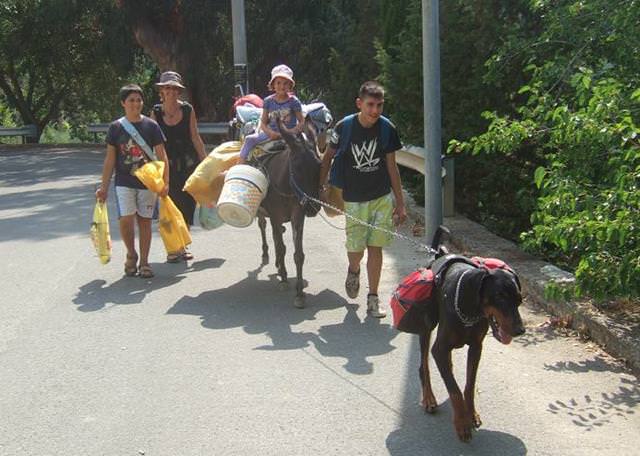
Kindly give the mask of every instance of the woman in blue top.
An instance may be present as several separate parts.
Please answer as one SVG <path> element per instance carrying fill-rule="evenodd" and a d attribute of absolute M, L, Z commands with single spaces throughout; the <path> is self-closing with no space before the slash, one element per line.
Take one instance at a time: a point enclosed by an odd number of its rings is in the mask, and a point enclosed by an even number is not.
<path fill-rule="evenodd" d="M 291 92 L 295 84 L 292 71 L 287 65 L 278 65 L 272 69 L 268 88 L 275 93 L 265 98 L 263 108 L 259 131 L 253 134 L 246 136 L 240 154 L 240 163 L 246 163 L 250 151 L 258 144 L 268 139 L 276 139 L 280 138 L 275 118 L 276 114 L 282 118 L 286 129 L 293 134 L 300 133 L 304 119 L 302 115 L 301 102 Z"/>

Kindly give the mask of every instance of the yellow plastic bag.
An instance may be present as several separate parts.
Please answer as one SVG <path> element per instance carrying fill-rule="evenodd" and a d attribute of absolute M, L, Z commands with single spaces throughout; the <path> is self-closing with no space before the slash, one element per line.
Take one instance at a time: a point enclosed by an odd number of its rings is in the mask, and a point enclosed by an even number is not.
<path fill-rule="evenodd" d="M 135 176 L 150 190 L 155 193 L 160 193 L 165 186 L 163 176 L 165 163 L 162 161 L 151 161 L 139 168 L 134 172 Z"/>
<path fill-rule="evenodd" d="M 112 245 L 109 229 L 108 214 L 106 203 L 97 201 L 94 208 L 93 221 L 90 228 L 90 236 L 95 249 L 101 263 L 106 264 L 110 261 L 111 257 Z"/>
<path fill-rule="evenodd" d="M 344 201 L 342 195 L 342 189 L 341 189 L 330 184 L 327 196 L 327 203 L 333 206 L 342 211 L 344 211 Z M 333 209 L 323 206 L 325 213 L 330 217 L 334 217 L 343 214 Z"/>
<path fill-rule="evenodd" d="M 224 182 L 224 177 L 222 173 L 238 163 L 239 159 L 239 153 L 242 143 L 238 141 L 228 141 L 215 148 L 196 168 L 184 185 L 184 191 L 186 191 L 202 206 L 217 202 L 219 196 Z"/>
<path fill-rule="evenodd" d="M 167 254 L 179 254 L 184 251 L 185 247 L 192 242 L 189 230 L 182 214 L 174 204 L 170 197 L 160 197 L 159 214 L 159 231 L 163 241 Z"/>

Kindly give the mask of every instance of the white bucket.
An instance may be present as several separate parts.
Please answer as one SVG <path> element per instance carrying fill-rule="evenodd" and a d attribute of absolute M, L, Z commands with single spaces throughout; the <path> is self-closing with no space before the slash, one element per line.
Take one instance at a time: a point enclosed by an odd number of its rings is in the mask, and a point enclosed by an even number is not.
<path fill-rule="evenodd" d="M 251 224 L 262 201 L 266 195 L 268 188 L 268 181 L 266 176 L 258 169 L 248 165 L 235 165 L 227 171 L 223 188 L 218 200 L 217 207 L 219 217 L 227 224 L 236 227 L 245 227 Z"/>

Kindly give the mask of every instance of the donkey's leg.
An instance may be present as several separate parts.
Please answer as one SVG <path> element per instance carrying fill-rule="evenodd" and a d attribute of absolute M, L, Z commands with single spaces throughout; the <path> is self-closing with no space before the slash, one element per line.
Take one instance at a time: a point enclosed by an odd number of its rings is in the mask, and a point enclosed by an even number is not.
<path fill-rule="evenodd" d="M 283 231 L 280 222 L 275 221 L 273 217 L 270 217 L 273 239 L 274 239 L 275 255 L 275 265 L 278 271 L 278 274 L 280 278 L 281 288 L 286 289 L 288 285 L 288 280 L 285 264 L 285 260 L 286 248 L 283 239 Z"/>
<path fill-rule="evenodd" d="M 291 220 L 293 241 L 294 241 L 294 259 L 296 266 L 297 277 L 296 286 L 296 297 L 294 303 L 295 306 L 299 308 L 303 308 L 305 304 L 305 296 L 303 290 L 304 286 L 303 275 L 303 266 L 305 257 L 303 249 L 303 238 L 305 215 L 301 206 L 298 206 L 293 215 Z"/>
<path fill-rule="evenodd" d="M 262 242 L 262 265 L 265 265 L 269 263 L 268 245 L 266 237 L 266 220 L 264 216 L 260 215 L 258 217 L 258 225 L 260 229 L 261 236 Z"/>

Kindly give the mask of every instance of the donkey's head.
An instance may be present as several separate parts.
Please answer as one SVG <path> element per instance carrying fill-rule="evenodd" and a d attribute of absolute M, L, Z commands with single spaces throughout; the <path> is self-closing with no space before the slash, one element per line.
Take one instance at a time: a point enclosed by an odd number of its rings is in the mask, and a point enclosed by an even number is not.
<path fill-rule="evenodd" d="M 294 135 L 287 131 L 284 126 L 281 118 L 277 118 L 277 124 L 281 134 L 289 149 L 289 154 L 290 186 L 300 201 L 304 200 L 306 197 L 319 198 L 319 187 L 320 159 L 317 151 L 315 131 L 311 125 L 307 122 L 303 125 L 303 132 L 298 134 Z M 305 200 L 305 212 L 307 216 L 312 216 L 316 215 L 320 208 L 318 204 L 308 200 Z"/>

